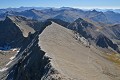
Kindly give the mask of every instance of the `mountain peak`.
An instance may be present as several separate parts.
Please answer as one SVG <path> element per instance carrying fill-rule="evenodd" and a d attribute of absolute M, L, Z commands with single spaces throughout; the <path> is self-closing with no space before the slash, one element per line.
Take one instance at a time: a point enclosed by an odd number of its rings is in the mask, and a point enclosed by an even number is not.
<path fill-rule="evenodd" d="M 81 22 L 85 21 L 81 18 L 79 18 L 74 21 L 76 22 Z"/>
<path fill-rule="evenodd" d="M 97 10 L 93 9 L 92 12 L 99 12 Z"/>
<path fill-rule="evenodd" d="M 81 18 L 76 19 L 74 22 L 77 23 L 83 27 L 85 27 L 85 28 L 89 26 L 94 26 L 94 25 L 85 20 Z"/>
<path fill-rule="evenodd" d="M 3 21 L 12 21 L 11 16 L 6 16 L 5 20 Z"/>
<path fill-rule="evenodd" d="M 9 20 L 13 21 L 18 20 L 16 21 L 21 20 L 26 20 L 26 18 L 21 16 L 6 16 L 6 19 L 4 20 Z"/>

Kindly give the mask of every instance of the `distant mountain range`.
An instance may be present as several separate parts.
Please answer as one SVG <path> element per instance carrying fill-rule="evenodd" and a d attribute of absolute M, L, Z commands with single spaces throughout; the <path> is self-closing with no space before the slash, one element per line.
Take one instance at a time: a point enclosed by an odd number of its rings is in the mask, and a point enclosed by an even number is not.
<path fill-rule="evenodd" d="M 89 21 L 93 21 L 91 22 L 98 24 L 96 25 L 101 24 L 119 24 L 120 22 L 120 13 L 117 13 L 113 11 L 107 11 L 106 9 L 105 13 L 103 10 L 103 12 L 99 10 L 98 11 L 96 10 L 90 10 L 86 11 L 84 10 L 71 8 L 67 7 L 57 8 L 47 8 L 31 7 L 19 7 L 21 8 L 16 8 L 4 9 L 2 10 L 1 8 L 0 19 L 3 20 L 4 20 L 7 15 L 11 15 L 22 16 L 32 19 L 43 21 L 43 20 L 52 19 L 58 19 L 68 22 L 72 22 L 78 18 L 83 18 Z"/>
<path fill-rule="evenodd" d="M 20 7 L 18 8 L 4 8 L 0 9 L 0 13 L 3 13 L 7 11 L 17 11 L 18 12 L 31 9 L 41 10 L 44 9 L 48 9 L 52 8 L 57 9 L 70 9 L 72 7 L 63 7 L 59 8 L 49 7 Z M 108 11 L 112 11 L 118 13 L 120 13 L 120 9 L 102 9 L 96 8 L 95 10 L 105 12 Z M 86 11 L 90 10 L 94 10 L 94 9 L 81 9 Z M 80 8 L 75 8 L 78 9 Z"/>

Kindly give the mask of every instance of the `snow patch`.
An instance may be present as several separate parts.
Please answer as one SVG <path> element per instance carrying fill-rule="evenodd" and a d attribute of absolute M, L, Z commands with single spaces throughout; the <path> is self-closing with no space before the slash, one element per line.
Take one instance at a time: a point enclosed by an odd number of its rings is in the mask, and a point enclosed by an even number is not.
<path fill-rule="evenodd" d="M 19 51 L 18 49 L 17 54 Z"/>
<path fill-rule="evenodd" d="M 12 49 L 12 51 L 17 51 L 17 49 Z"/>
<path fill-rule="evenodd" d="M 97 29 L 95 30 L 98 32 L 101 30 Z"/>
<path fill-rule="evenodd" d="M 3 72 L 7 70 L 9 68 L 4 67 L 6 68 L 0 69 L 0 72 Z"/>
<path fill-rule="evenodd" d="M 20 50 L 15 49 L 12 50 L 14 51 L 15 50 L 16 51 L 17 50 L 17 53 L 13 56 L 9 59 L 12 60 L 16 57 L 16 56 L 19 51 Z"/>
<path fill-rule="evenodd" d="M 14 56 L 9 59 L 12 60 L 16 57 Z"/>
<path fill-rule="evenodd" d="M 18 54 L 16 54 L 9 59 L 12 60 L 16 57 L 16 55 Z"/>
<path fill-rule="evenodd" d="M 83 43 L 84 45 L 89 46 L 89 44 L 88 40 L 78 34 L 75 34 L 75 38 Z"/>
<path fill-rule="evenodd" d="M 10 61 L 5 65 L 7 66 L 13 62 L 11 61 Z"/>
<path fill-rule="evenodd" d="M 13 60 L 16 56 L 18 54 L 19 50 L 18 50 L 16 54 L 10 58 L 9 57 L 10 61 L 4 66 L 7 66 L 11 64 Z M 7 70 L 9 68 L 5 67 L 1 69 L 0 68 L 0 72 L 3 72 Z M 16 50 L 18 49 L 13 49 L 13 51 Z"/>
<path fill-rule="evenodd" d="M 84 37 L 80 37 L 80 39 L 83 43 L 83 44 L 88 46 L 89 44 L 89 43 Z"/>

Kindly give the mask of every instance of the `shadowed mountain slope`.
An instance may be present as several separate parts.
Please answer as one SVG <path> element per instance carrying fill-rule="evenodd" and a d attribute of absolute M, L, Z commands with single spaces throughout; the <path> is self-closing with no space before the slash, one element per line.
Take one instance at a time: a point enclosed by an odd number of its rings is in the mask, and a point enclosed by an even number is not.
<path fill-rule="evenodd" d="M 23 17 L 19 16 L 8 16 L 4 21 L 0 21 L 0 37 L 1 35 L 0 40 L 0 47 L 4 47 L 8 46 L 13 47 L 13 46 L 15 47 L 20 46 L 21 43 L 25 37 L 28 37 L 29 33 L 35 33 L 33 32 L 38 31 L 40 30 L 46 26 L 52 23 L 49 21 L 41 22 L 34 20 L 27 19 Z"/>

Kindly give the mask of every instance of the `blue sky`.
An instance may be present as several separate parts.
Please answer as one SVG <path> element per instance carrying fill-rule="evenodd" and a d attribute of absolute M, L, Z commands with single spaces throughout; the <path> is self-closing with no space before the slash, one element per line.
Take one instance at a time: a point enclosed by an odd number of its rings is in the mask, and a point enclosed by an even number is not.
<path fill-rule="evenodd" d="M 62 6 L 66 7 L 70 7 L 81 8 L 120 8 L 120 0 L 1 0 L 0 3 L 0 8 L 16 7 L 24 6 L 25 7 L 32 7 L 30 6 L 34 7 L 32 6 L 37 7 L 64 7 Z"/>

